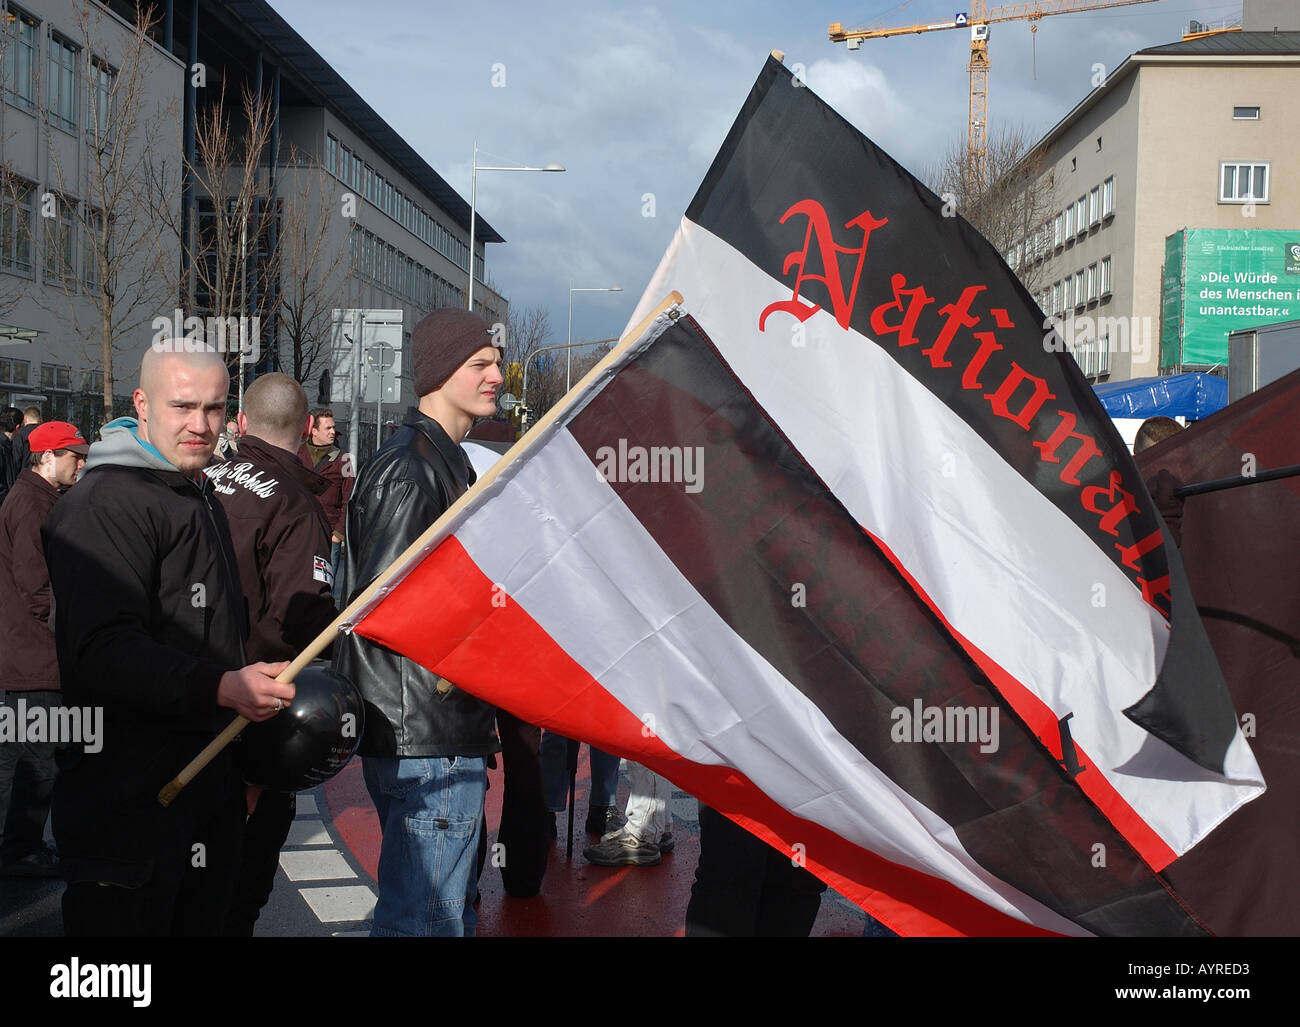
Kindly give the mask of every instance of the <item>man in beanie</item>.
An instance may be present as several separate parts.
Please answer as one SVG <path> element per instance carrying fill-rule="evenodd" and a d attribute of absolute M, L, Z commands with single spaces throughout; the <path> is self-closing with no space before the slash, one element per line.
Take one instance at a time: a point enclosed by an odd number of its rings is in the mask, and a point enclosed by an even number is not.
<path fill-rule="evenodd" d="M 358 686 L 365 700 L 365 725 L 360 748 L 366 785 L 378 813 L 382 835 L 378 877 L 379 893 L 372 930 L 374 936 L 471 936 L 475 933 L 476 860 L 486 788 L 486 757 L 498 750 L 493 707 L 459 690 L 418 664 L 351 633 L 336 642 L 335 666 Z M 411 342 L 418 406 L 410 410 L 404 424 L 360 470 L 346 515 L 345 596 L 349 601 L 368 586 L 475 481 L 475 473 L 460 444 L 477 418 L 492 415 L 502 381 L 501 356 L 487 323 L 473 312 L 441 308 L 415 326 Z"/>
<path fill-rule="evenodd" d="M 41 543 L 41 525 L 62 494 L 74 484 L 90 450 L 87 442 L 71 422 L 53 421 L 37 425 L 28 436 L 31 453 L 28 467 L 19 473 L 0 512 L 0 594 L 9 598 L 0 607 L 0 650 L 6 662 L 0 701 L 18 709 L 20 700 L 27 711 L 57 707 L 60 700 L 59 674 L 51 616 L 52 611 L 50 577 Z M 56 741 L 0 741 L 0 874 L 7 876 L 55 876 L 57 860 L 43 840 L 56 774 Z"/>

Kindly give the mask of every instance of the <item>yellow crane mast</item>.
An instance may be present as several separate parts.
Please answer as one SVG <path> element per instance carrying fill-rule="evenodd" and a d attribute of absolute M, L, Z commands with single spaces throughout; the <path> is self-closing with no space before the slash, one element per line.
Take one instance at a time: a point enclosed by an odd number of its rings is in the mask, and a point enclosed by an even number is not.
<path fill-rule="evenodd" d="M 840 22 L 829 24 L 830 42 L 846 42 L 849 49 L 857 50 L 863 40 L 970 27 L 971 45 L 968 67 L 970 79 L 968 145 L 968 162 L 971 174 L 982 185 L 985 171 L 987 115 L 987 81 L 990 64 L 988 53 L 989 26 L 994 23 L 1022 20 L 1031 22 L 1031 31 L 1036 32 L 1038 22 L 1044 17 L 1061 14 L 1087 12 L 1153 2 L 1158 0 L 1047 0 L 1010 4 L 990 9 L 986 0 L 970 0 L 970 10 L 956 13 L 951 21 L 886 28 L 844 29 Z"/>

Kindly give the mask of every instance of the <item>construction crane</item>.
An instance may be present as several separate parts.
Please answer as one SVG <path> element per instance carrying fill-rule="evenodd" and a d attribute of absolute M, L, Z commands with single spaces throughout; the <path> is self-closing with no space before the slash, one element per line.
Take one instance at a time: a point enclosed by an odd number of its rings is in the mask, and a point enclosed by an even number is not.
<path fill-rule="evenodd" d="M 830 42 L 845 42 L 850 50 L 858 50 L 863 40 L 969 27 L 972 36 L 968 68 L 970 79 L 968 145 L 968 170 L 975 181 L 983 185 L 986 154 L 987 104 L 987 80 L 990 64 L 987 48 L 990 24 L 1021 20 L 1031 22 L 1031 31 L 1036 33 L 1038 23 L 1042 18 L 1053 15 L 1094 11 L 1153 2 L 1158 0 L 1044 0 L 1006 5 L 989 10 L 987 0 L 970 0 L 970 10 L 956 13 L 951 21 L 889 28 L 862 28 L 845 30 L 840 22 L 829 24 Z"/>

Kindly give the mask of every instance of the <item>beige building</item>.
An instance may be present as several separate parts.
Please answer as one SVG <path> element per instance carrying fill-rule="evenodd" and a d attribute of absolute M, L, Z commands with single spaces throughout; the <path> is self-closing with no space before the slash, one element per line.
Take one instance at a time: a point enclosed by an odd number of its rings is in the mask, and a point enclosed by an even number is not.
<path fill-rule="evenodd" d="M 1162 279 L 1166 237 L 1182 229 L 1300 229 L 1300 142 L 1291 107 L 1300 88 L 1300 6 L 1268 0 L 1246 0 L 1242 29 L 1140 50 L 1115 69 L 1036 145 L 1034 158 L 1041 161 L 1054 215 L 1008 257 L 1032 286 L 1042 310 L 1060 321 L 1060 331 L 1091 381 L 1121 380 L 1169 370 L 1160 354 Z"/>

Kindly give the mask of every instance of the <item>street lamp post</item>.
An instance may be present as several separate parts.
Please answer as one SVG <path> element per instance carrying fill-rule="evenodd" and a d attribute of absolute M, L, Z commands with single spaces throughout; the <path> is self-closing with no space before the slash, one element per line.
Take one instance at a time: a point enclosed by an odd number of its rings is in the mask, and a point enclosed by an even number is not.
<path fill-rule="evenodd" d="M 468 264 L 469 268 L 468 309 L 472 312 L 473 306 L 474 270 L 476 234 L 476 188 L 477 172 L 481 170 L 496 171 L 562 172 L 566 170 L 562 165 L 553 162 L 541 167 L 523 166 L 482 166 L 477 164 L 477 143 L 475 142 L 472 164 L 471 193 L 471 220 Z"/>
<path fill-rule="evenodd" d="M 568 339 L 568 345 L 566 351 L 566 393 L 571 387 L 571 350 L 573 345 L 572 340 L 572 325 L 573 293 L 578 292 L 618 292 L 622 291 L 621 287 L 613 287 L 579 288 L 570 287 L 569 294 Z"/>
<path fill-rule="evenodd" d="M 530 365 L 534 358 L 544 352 L 561 349 L 570 350 L 576 344 L 568 343 L 539 347 L 532 350 L 527 354 L 523 363 L 523 378 L 520 401 L 522 409 L 521 420 L 521 426 L 525 431 L 531 421 L 531 409 L 527 403 L 527 388 Z M 593 343 L 578 343 L 577 346 L 585 346 Z"/>

